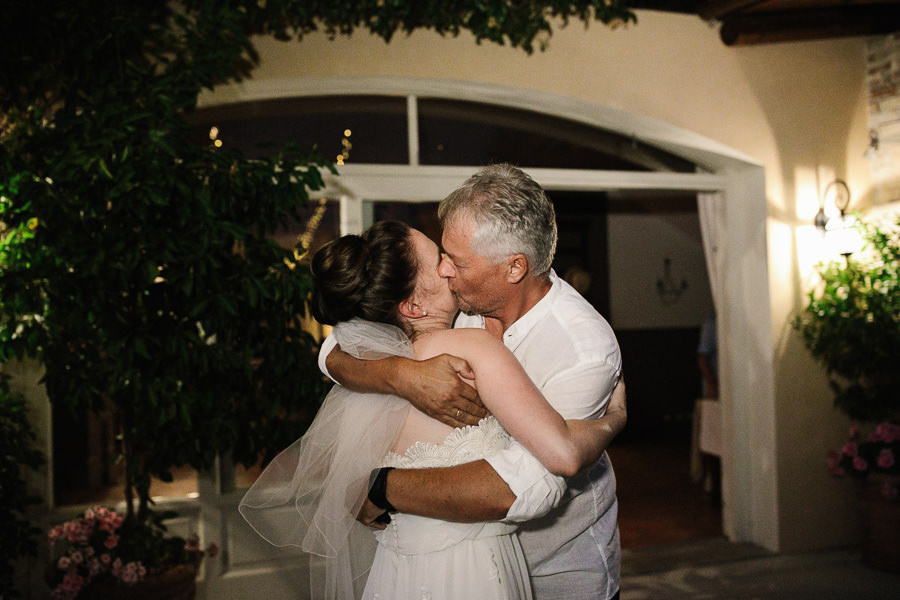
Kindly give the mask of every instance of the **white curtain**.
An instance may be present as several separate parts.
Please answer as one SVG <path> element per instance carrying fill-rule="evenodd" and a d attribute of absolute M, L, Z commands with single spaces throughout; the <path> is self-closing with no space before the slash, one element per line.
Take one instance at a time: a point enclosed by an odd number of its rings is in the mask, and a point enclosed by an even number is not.
<path fill-rule="evenodd" d="M 721 193 L 715 192 L 711 193 L 699 193 L 697 198 L 698 202 L 698 211 L 705 257 L 713 303 L 717 313 L 719 312 L 724 293 L 720 289 L 724 282 L 722 276 L 725 227 L 723 198 Z"/>
<path fill-rule="evenodd" d="M 725 229 L 723 197 L 721 193 L 697 193 L 698 212 L 710 288 L 715 311 L 718 316 L 723 307 L 725 293 L 721 288 L 724 284 L 723 266 L 724 262 L 724 241 Z M 694 411 L 690 458 L 690 475 L 695 482 L 703 482 L 704 487 L 713 485 L 714 479 L 701 457 L 701 452 L 718 456 L 722 456 L 721 441 L 722 436 L 721 423 L 721 403 L 716 399 L 698 399 Z M 719 370 L 723 363 L 720 359 Z M 711 487 L 706 491 L 712 491 Z"/>

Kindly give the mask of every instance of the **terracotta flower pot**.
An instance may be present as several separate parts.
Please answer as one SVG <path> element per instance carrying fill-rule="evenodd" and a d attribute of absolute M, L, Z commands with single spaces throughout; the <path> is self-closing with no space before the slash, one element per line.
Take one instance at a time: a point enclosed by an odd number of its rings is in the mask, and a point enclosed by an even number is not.
<path fill-rule="evenodd" d="M 866 565 L 879 570 L 900 574 L 900 497 L 895 493 L 887 497 L 882 491 L 886 484 L 893 485 L 895 490 L 900 489 L 900 477 L 875 473 L 868 476 L 858 487 L 858 494 L 861 513 L 862 529 L 862 559 Z"/>

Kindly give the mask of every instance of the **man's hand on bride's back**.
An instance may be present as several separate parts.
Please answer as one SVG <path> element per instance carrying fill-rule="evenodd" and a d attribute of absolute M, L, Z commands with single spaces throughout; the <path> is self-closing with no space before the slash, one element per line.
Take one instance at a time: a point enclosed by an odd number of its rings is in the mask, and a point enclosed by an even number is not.
<path fill-rule="evenodd" d="M 363 504 L 356 518 L 359 522 L 366 526 L 381 530 L 385 529 L 386 525 L 389 521 L 389 517 L 385 520 L 379 520 L 383 515 L 387 515 L 387 511 L 374 505 L 370 500 L 365 499 Z"/>
<path fill-rule="evenodd" d="M 489 414 L 482 404 L 475 388 L 460 378 L 474 379 L 474 373 L 465 360 L 448 354 L 442 354 L 423 361 L 404 361 L 405 372 L 403 377 L 398 377 L 396 383 L 399 395 L 405 398 L 418 409 L 429 416 L 453 427 L 474 425 Z"/>

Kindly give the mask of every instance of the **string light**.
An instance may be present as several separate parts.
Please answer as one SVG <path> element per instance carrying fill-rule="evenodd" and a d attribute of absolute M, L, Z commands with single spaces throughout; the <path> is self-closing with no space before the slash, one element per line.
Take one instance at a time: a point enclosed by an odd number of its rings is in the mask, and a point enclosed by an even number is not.
<path fill-rule="evenodd" d="M 222 147 L 223 143 L 222 140 L 218 139 L 219 129 L 215 126 L 211 126 L 209 133 L 209 138 L 212 142 L 215 147 L 218 148 Z"/>
<path fill-rule="evenodd" d="M 336 164 L 340 166 L 344 165 L 345 161 L 349 159 L 350 151 L 352 148 L 352 144 L 349 139 L 352 133 L 352 132 L 349 128 L 344 130 L 344 136 L 342 140 L 342 144 L 343 148 L 342 152 L 336 158 Z"/>
<path fill-rule="evenodd" d="M 294 254 L 297 261 L 302 260 L 306 255 L 312 242 L 314 236 L 322 220 L 327 207 L 327 202 L 325 198 L 321 198 L 315 212 L 308 222 L 304 232 L 299 236 L 297 246 L 302 249 L 302 253 L 295 247 Z"/>
<path fill-rule="evenodd" d="M 282 258 L 285 264 L 291 271 L 295 268 L 297 263 L 302 262 L 307 256 L 316 231 L 322 220 L 327 207 L 327 200 L 321 197 L 319 204 L 314 213 L 307 222 L 305 229 L 298 237 L 292 252 L 293 260 L 291 260 L 287 257 Z"/>

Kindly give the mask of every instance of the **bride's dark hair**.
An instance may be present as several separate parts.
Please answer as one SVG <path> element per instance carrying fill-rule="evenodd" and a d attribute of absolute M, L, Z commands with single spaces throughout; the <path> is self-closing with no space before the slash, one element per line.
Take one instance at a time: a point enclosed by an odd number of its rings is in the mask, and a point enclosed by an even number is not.
<path fill-rule="evenodd" d="M 315 283 L 311 304 L 313 316 L 321 323 L 331 325 L 357 317 L 368 320 L 394 325 L 406 329 L 399 316 L 398 304 L 413 295 L 418 267 L 408 225 L 397 221 L 380 221 L 360 235 L 346 235 L 326 243 L 312 258 L 311 268 Z"/>

